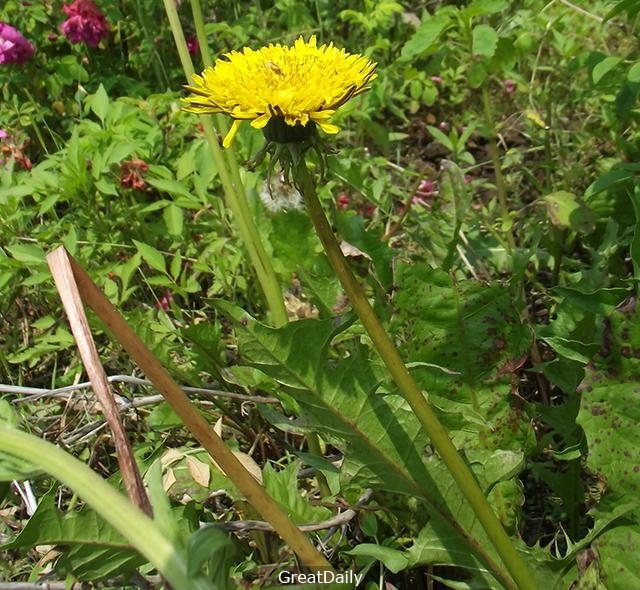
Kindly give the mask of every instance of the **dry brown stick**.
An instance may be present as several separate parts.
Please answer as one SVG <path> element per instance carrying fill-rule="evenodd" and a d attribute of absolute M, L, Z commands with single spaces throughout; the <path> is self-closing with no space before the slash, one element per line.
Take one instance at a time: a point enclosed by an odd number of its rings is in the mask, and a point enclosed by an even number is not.
<path fill-rule="evenodd" d="M 192 434 L 233 482 L 258 513 L 269 522 L 305 565 L 313 571 L 335 571 L 326 559 L 288 517 L 280 505 L 271 498 L 221 439 L 199 414 L 196 408 L 154 355 L 143 343 L 126 321 L 63 246 L 48 255 L 47 259 L 66 260 L 70 266 L 82 301 L 95 312 L 107 328 L 129 354 L 146 376 L 163 395 L 167 402 L 181 419 Z"/>
<path fill-rule="evenodd" d="M 145 490 L 141 475 L 136 463 L 131 446 L 128 440 L 116 401 L 110 390 L 110 386 L 90 330 L 80 294 L 66 250 L 58 248 L 46 258 L 68 318 L 72 332 L 77 343 L 82 361 L 112 433 L 119 466 L 126 491 L 131 501 L 148 515 L 152 517 L 152 507 Z"/>

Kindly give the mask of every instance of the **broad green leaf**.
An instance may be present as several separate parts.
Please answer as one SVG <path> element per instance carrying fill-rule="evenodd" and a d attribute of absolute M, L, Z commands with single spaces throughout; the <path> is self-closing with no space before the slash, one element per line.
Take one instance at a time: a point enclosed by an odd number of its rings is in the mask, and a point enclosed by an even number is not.
<path fill-rule="evenodd" d="M 302 496 L 298 490 L 298 480 L 297 476 L 300 466 L 299 462 L 293 461 L 283 468 L 277 471 L 268 463 L 263 468 L 263 481 L 266 490 L 273 499 L 281 504 L 287 515 L 297 524 L 303 524 L 322 521 L 331 517 L 332 513 L 328 508 L 321 506 L 314 506 L 310 504 L 309 499 Z"/>
<path fill-rule="evenodd" d="M 603 79 L 605 75 L 614 69 L 622 60 L 622 58 L 614 56 L 607 56 L 596 64 L 593 69 L 591 73 L 592 81 L 596 85 Z"/>
<path fill-rule="evenodd" d="M 166 273 L 166 268 L 164 255 L 153 247 L 137 240 L 133 240 L 134 243 L 138 251 L 141 255 L 144 261 L 152 268 L 163 273 Z"/>
<path fill-rule="evenodd" d="M 454 150 L 454 146 L 449 137 L 438 128 L 430 125 L 425 126 L 429 132 L 436 141 L 440 143 L 450 151 L 453 152 Z"/>
<path fill-rule="evenodd" d="M 216 306 L 233 320 L 237 333 L 240 352 L 247 361 L 278 381 L 281 387 L 298 402 L 302 415 L 314 429 L 340 447 L 345 455 L 342 471 L 344 484 L 381 489 L 396 494 L 408 495 L 423 500 L 434 527 L 443 536 L 455 538 L 470 557 L 468 563 L 474 562 L 473 572 L 487 583 L 493 578 L 485 564 L 490 562 L 492 571 L 499 571 L 492 549 L 470 508 L 447 470 L 438 458 L 425 453 L 428 442 L 423 429 L 401 395 L 376 393 L 378 381 L 368 360 L 370 353 L 359 345 L 353 345 L 349 358 L 341 361 L 328 359 L 328 347 L 334 336 L 345 328 L 332 320 L 305 320 L 291 323 L 279 329 L 272 329 L 260 324 L 242 311 L 223 301 L 217 301 Z M 476 555 L 480 556 L 484 563 L 477 561 Z"/>
<path fill-rule="evenodd" d="M 489 284 L 474 280 L 454 281 L 448 273 L 426 267 L 422 264 L 398 263 L 396 267 L 394 306 L 396 313 L 391 328 L 400 340 L 406 361 L 432 363 L 459 374 L 458 381 L 475 386 L 484 378 L 494 376 L 499 368 L 508 362 L 518 358 L 529 349 L 531 338 L 530 330 L 520 321 L 520 312 L 515 306 L 509 289 L 497 283 Z"/>
<path fill-rule="evenodd" d="M 640 459 L 637 451 L 640 446 L 640 404 L 636 403 L 638 394 L 638 376 L 640 370 L 640 316 L 634 300 L 626 310 L 614 311 L 605 321 L 602 347 L 588 368 L 587 375 L 580 387 L 581 403 L 577 421 L 583 428 L 588 444 L 587 466 L 591 472 L 600 474 L 606 481 L 607 493 L 615 497 L 636 496 L 640 487 Z"/>
<path fill-rule="evenodd" d="M 45 253 L 43 249 L 36 244 L 30 243 L 20 243 L 10 246 L 6 246 L 6 250 L 17 260 L 24 263 L 29 266 L 32 265 L 39 265 L 45 263 Z"/>
<path fill-rule="evenodd" d="M 162 192 L 165 192 L 175 197 L 184 197 L 190 201 L 194 202 L 195 205 L 200 206 L 199 202 L 190 192 L 183 183 L 176 180 L 159 178 L 148 175 L 145 179 L 147 183 Z"/>
<path fill-rule="evenodd" d="M 418 28 L 410 39 L 403 46 L 401 52 L 401 57 L 406 60 L 412 59 L 419 55 L 423 56 L 431 53 L 435 51 L 441 35 L 449 25 L 451 19 L 449 15 L 442 14 L 438 14 L 432 17 L 427 17 Z"/>
<path fill-rule="evenodd" d="M 406 569 L 410 563 L 410 559 L 400 550 L 375 544 L 367 543 L 360 543 L 352 549 L 343 553 L 354 556 L 367 557 L 372 558 L 376 561 L 380 561 L 387 569 L 393 573 L 397 573 Z"/>
<path fill-rule="evenodd" d="M 486 79 L 488 75 L 487 67 L 484 62 L 480 61 L 474 61 L 469 68 L 467 78 L 470 87 L 475 89 L 480 87 Z"/>
<path fill-rule="evenodd" d="M 36 511 L 16 538 L 0 547 L 3 550 L 34 547 L 38 545 L 64 545 L 73 547 L 74 551 L 67 551 L 63 565 L 64 569 L 73 572 L 79 579 L 90 580 L 116 574 L 122 574 L 143 564 L 146 560 L 137 553 L 124 538 L 93 511 L 88 507 L 76 512 L 61 513 L 56 506 L 57 489 L 53 488 L 41 498 Z"/>
<path fill-rule="evenodd" d="M 543 197 L 546 204 L 549 217 L 553 224 L 559 226 L 569 228 L 577 232 L 584 233 L 589 233 L 595 229 L 595 217 L 593 213 L 584 203 L 573 194 L 566 191 L 556 191 Z"/>
<path fill-rule="evenodd" d="M 109 98 L 102 83 L 101 82 L 95 94 L 87 98 L 90 105 L 91 110 L 100 120 L 104 125 L 109 106 Z"/>
<path fill-rule="evenodd" d="M 640 0 L 618 0 L 611 10 L 605 15 L 604 22 L 605 22 L 611 19 L 615 16 L 625 11 L 629 13 L 629 17 L 633 18 L 637 15 L 640 10 Z"/>
<path fill-rule="evenodd" d="M 473 55 L 477 55 L 489 58 L 492 58 L 495 53 L 498 42 L 498 33 L 491 27 L 484 24 L 479 24 L 473 28 L 472 37 L 472 51 Z"/>
<path fill-rule="evenodd" d="M 183 210 L 179 207 L 173 204 L 169 204 L 163 211 L 163 218 L 168 231 L 169 235 L 176 236 L 182 235 L 184 226 L 184 219 Z"/>
<path fill-rule="evenodd" d="M 597 538 L 593 545 L 599 557 L 599 565 L 605 581 L 607 590 L 623 590 L 640 587 L 640 531 L 637 521 L 633 525 L 619 526 L 605 532 Z"/>
<path fill-rule="evenodd" d="M 473 0 L 468 6 L 463 9 L 464 15 L 468 18 L 473 18 L 479 16 L 494 14 L 503 10 L 508 6 L 508 2 L 505 0 Z"/>
<path fill-rule="evenodd" d="M 640 62 L 635 62 L 629 69 L 627 73 L 627 81 L 634 83 L 640 83 Z"/>
<path fill-rule="evenodd" d="M 242 551 L 235 537 L 226 531 L 221 526 L 213 524 L 205 526 L 194 532 L 188 541 L 187 562 L 188 572 L 191 577 L 201 573 L 205 565 L 207 570 L 206 574 L 209 579 L 216 584 L 217 590 L 233 590 L 237 588 L 229 574 L 230 570 L 238 563 L 242 555 Z"/>

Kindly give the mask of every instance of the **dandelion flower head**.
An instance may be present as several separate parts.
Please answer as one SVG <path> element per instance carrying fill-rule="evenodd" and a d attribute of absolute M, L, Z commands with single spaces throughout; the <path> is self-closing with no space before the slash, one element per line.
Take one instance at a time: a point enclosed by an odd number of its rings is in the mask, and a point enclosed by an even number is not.
<path fill-rule="evenodd" d="M 301 36 L 292 46 L 271 44 L 258 50 L 247 48 L 227 53 L 199 75 L 193 75 L 194 85 L 185 87 L 193 94 L 183 99 L 186 103 L 185 110 L 199 114 L 222 113 L 230 115 L 234 121 L 222 144 L 226 147 L 230 145 L 242 121 L 250 121 L 253 128 L 264 129 L 270 122 L 284 129 L 319 126 L 325 133 L 336 134 L 340 129 L 329 121 L 335 111 L 349 100 L 367 90 L 367 84 L 375 78 L 376 64 L 360 54 L 351 54 L 330 44 L 317 46 L 316 36 L 312 36 L 307 43 Z"/>

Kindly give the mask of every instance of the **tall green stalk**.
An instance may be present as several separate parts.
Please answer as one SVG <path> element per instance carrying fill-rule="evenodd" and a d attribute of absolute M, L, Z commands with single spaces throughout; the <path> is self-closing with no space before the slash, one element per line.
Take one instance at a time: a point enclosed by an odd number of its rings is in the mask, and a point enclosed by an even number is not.
<path fill-rule="evenodd" d="M 286 324 L 288 318 L 281 290 L 270 259 L 262 243 L 251 213 L 237 163 L 230 151 L 225 155 L 218 141 L 218 136 L 210 117 L 202 117 L 204 133 L 212 154 L 224 192 L 226 203 L 231 211 L 254 268 L 272 316 L 275 326 Z M 189 82 L 195 72 L 188 50 L 174 0 L 164 0 L 165 9 L 186 78 Z M 205 47 L 204 28 L 202 24 L 202 15 L 199 11 L 199 20 L 196 25 L 200 47 Z M 209 52 L 205 51 L 205 60 Z M 220 128 L 221 123 L 217 122 Z"/>
<path fill-rule="evenodd" d="M 308 212 L 329 260 L 345 291 L 353 308 L 360 319 L 387 368 L 407 401 L 429 436 L 433 445 L 462 491 L 512 577 L 520 590 L 537 590 L 537 586 L 527 568 L 486 499 L 475 478 L 453 444 L 449 436 L 406 367 L 396 347 L 369 303 L 340 248 L 319 201 L 314 183 L 303 156 L 299 156 L 294 160 L 293 176 L 298 189 L 303 196 Z"/>

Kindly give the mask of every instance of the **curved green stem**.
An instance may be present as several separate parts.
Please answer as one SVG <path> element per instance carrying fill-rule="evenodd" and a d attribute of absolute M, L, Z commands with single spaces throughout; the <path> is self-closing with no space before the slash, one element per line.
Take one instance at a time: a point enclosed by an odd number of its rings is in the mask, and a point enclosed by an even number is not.
<path fill-rule="evenodd" d="M 239 166 L 232 155 L 225 157 L 210 117 L 202 117 L 202 121 L 205 137 L 211 150 L 223 189 L 227 205 L 230 209 L 248 253 L 271 313 L 274 324 L 278 326 L 285 324 L 288 318 L 281 290 L 270 259 L 262 243 L 248 204 L 244 187 L 240 177 Z M 195 71 L 186 44 L 174 0 L 164 0 L 165 8 L 186 78 L 190 81 Z M 206 48 L 206 39 L 202 22 L 202 12 L 198 11 L 200 22 L 196 22 L 199 45 Z M 209 51 L 205 51 L 205 60 Z"/>
<path fill-rule="evenodd" d="M 201 578 L 190 578 L 188 574 L 186 560 L 179 550 L 160 530 L 153 520 L 136 507 L 120 493 L 83 463 L 54 445 L 32 435 L 15 429 L 0 427 L 0 447 L 3 455 L 18 458 L 20 462 L 32 465 L 61 481 L 81 497 L 107 522 L 115 529 L 142 555 L 151 563 L 174 588 L 192 588 L 198 590 L 213 590 L 213 585 Z"/>
<path fill-rule="evenodd" d="M 536 590 L 537 586 L 485 497 L 474 476 L 456 449 L 447 433 L 406 367 L 395 345 L 385 330 L 363 292 L 339 246 L 317 196 L 315 185 L 302 156 L 292 172 L 298 188 L 303 196 L 308 212 L 330 262 L 344 289 L 353 307 L 369 335 L 375 347 L 396 383 L 430 438 L 431 442 L 460 488 L 514 580 L 519 590 Z"/>

